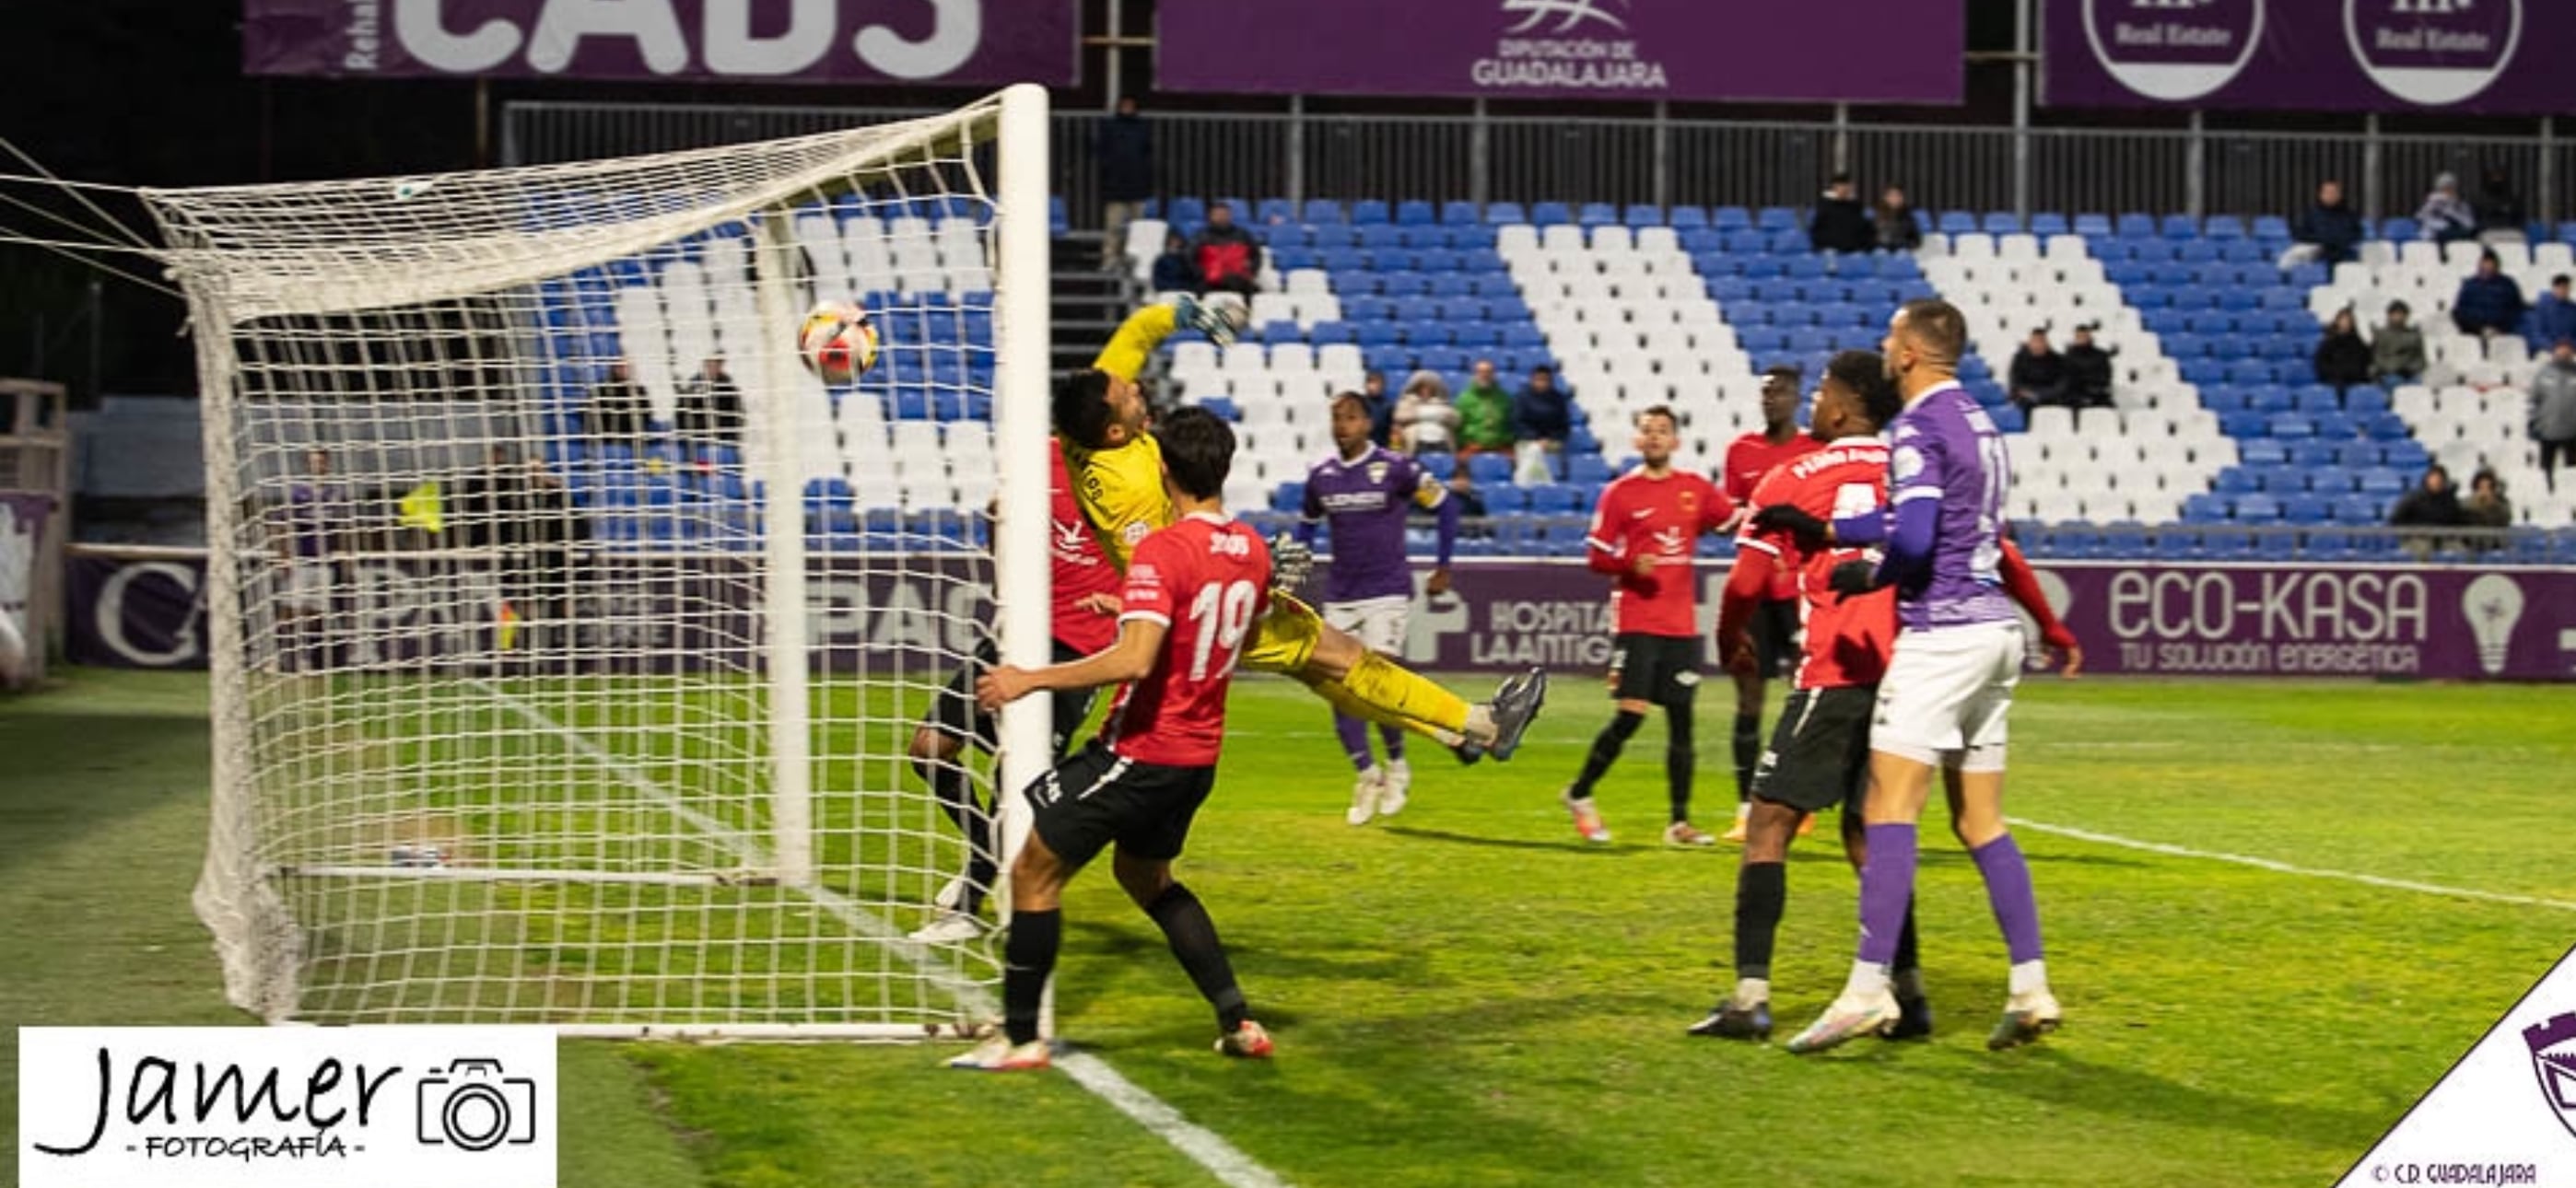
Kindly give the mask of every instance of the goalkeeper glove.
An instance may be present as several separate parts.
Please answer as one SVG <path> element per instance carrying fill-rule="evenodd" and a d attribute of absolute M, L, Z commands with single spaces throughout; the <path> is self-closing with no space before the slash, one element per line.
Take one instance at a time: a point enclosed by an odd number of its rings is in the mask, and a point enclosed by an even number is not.
<path fill-rule="evenodd" d="M 1866 560 L 1855 560 L 1838 564 L 1831 570 L 1828 583 L 1829 590 L 1844 598 L 1865 595 L 1878 589 L 1876 564 Z"/>
<path fill-rule="evenodd" d="M 1218 293 L 1195 299 L 1186 295 L 1175 298 L 1172 303 L 1178 324 L 1202 332 L 1219 348 L 1233 346 L 1239 331 L 1248 323 L 1249 310 L 1240 297 L 1230 293 Z"/>
<path fill-rule="evenodd" d="M 1813 551 L 1825 543 L 1830 524 L 1791 504 L 1775 504 L 1760 509 L 1751 520 L 1757 530 L 1783 532 L 1793 537 L 1802 550 Z"/>
<path fill-rule="evenodd" d="M 1272 582 L 1273 588 L 1293 591 L 1303 586 L 1311 574 L 1315 558 L 1310 547 L 1288 532 L 1281 532 L 1272 538 L 1269 544 L 1274 572 Z"/>

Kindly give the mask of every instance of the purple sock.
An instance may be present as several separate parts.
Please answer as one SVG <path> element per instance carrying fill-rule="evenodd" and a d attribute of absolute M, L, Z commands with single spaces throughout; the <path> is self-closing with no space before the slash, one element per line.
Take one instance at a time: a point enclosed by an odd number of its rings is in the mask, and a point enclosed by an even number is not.
<path fill-rule="evenodd" d="M 1860 916 L 1862 931 L 1857 957 L 1862 962 L 1884 965 L 1893 961 L 1901 937 L 1907 909 L 1911 901 L 1917 865 L 1917 828 L 1914 824 L 1882 823 L 1866 826 L 1867 859 L 1861 874 Z"/>
<path fill-rule="evenodd" d="M 1380 725 L 1379 735 L 1389 763 L 1402 762 L 1405 758 L 1404 741 L 1406 732 L 1402 727 Z"/>
<path fill-rule="evenodd" d="M 2010 959 L 2014 964 L 2041 959 L 2043 954 L 2035 897 L 2027 863 L 2011 834 L 2007 833 L 1971 852 L 1986 886 L 1992 910 L 2007 943 Z"/>
<path fill-rule="evenodd" d="M 1367 723 L 1361 719 L 1345 715 L 1335 714 L 1335 732 L 1357 771 L 1366 771 L 1373 763 L 1367 732 Z"/>

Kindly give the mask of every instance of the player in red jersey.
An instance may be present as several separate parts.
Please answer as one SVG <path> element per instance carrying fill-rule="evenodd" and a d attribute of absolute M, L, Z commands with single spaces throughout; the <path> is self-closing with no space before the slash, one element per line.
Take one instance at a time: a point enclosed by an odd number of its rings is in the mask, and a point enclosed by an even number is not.
<path fill-rule="evenodd" d="M 1778 570 L 1757 605 L 1750 625 L 1759 663 L 1748 670 L 1739 667 L 1731 673 L 1737 696 L 1731 740 L 1739 800 L 1735 820 L 1723 840 L 1742 842 L 1745 838 L 1753 772 L 1761 750 L 1760 719 L 1768 680 L 1780 676 L 1795 657 L 1800 615 L 1795 572 Z M 1766 369 L 1760 396 L 1764 428 L 1740 436 L 1726 449 L 1721 472 L 1721 488 L 1739 507 L 1748 507 L 1757 486 L 1774 468 L 1810 454 L 1823 444 L 1815 435 L 1800 430 L 1795 420 L 1800 401 L 1800 370 L 1795 366 L 1779 365 Z"/>
<path fill-rule="evenodd" d="M 998 872 L 990 806 L 979 803 L 966 768 L 957 760 L 968 745 L 990 753 L 996 737 L 994 718 L 974 705 L 974 683 L 980 674 L 1000 659 L 989 637 L 935 698 L 929 714 L 916 728 L 909 749 L 913 768 L 931 786 L 944 814 L 967 836 L 967 870 L 943 886 L 933 898 L 934 916 L 909 937 L 920 943 L 955 943 L 974 939 L 984 930 L 977 916 Z M 1050 441 L 1050 540 L 1052 579 L 1051 634 L 1055 661 L 1070 661 L 1106 648 L 1115 640 L 1119 574 L 1100 547 L 1074 497 L 1060 448 Z M 1094 704 L 1090 689 L 1057 691 L 1053 699 L 1053 743 L 1056 756 L 1063 756 Z"/>
<path fill-rule="evenodd" d="M 1693 558 L 1698 536 L 1732 526 L 1736 505 L 1707 478 L 1672 468 L 1678 425 L 1670 409 L 1659 405 L 1637 415 L 1635 445 L 1644 463 L 1605 487 L 1586 539 L 1590 568 L 1616 577 L 1610 605 L 1615 639 L 1610 679 L 1617 710 L 1611 723 L 1596 737 L 1580 774 L 1561 796 L 1579 834 L 1589 842 L 1606 843 L 1612 838 L 1594 803 L 1591 792 L 1654 706 L 1663 706 L 1668 724 L 1667 771 L 1671 818 L 1663 836 L 1669 845 L 1712 845 L 1716 838 L 1695 828 L 1687 818 L 1694 767 L 1692 702 L 1698 680 L 1699 638 Z"/>
<path fill-rule="evenodd" d="M 1122 888 L 1162 929 L 1180 962 L 1218 1014 L 1221 1054 L 1257 1058 L 1271 1054 L 1271 1040 L 1249 1013 L 1213 924 L 1201 903 L 1170 875 L 1194 815 L 1211 791 L 1222 742 L 1225 698 L 1232 674 L 1268 602 L 1273 574 L 1268 550 L 1257 533 L 1226 515 L 1220 498 L 1235 444 L 1230 428 L 1211 414 L 1191 407 L 1167 417 L 1158 433 L 1166 485 L 1178 519 L 1141 540 L 1129 558 L 1116 643 L 1083 659 L 1031 671 L 997 664 L 977 684 L 978 702 L 990 711 L 1036 690 L 1087 689 L 1127 681 L 1100 737 L 1028 789 L 1035 823 L 1012 869 L 1013 919 L 1005 952 L 1004 1033 L 952 1063 L 969 1069 L 1010 1070 L 1046 1067 L 1050 1048 L 1037 1036 L 1040 1001 L 1061 944 L 1061 890 L 1101 849 L 1115 844 L 1114 871 Z"/>
<path fill-rule="evenodd" d="M 1845 565 L 1876 566 L 1863 548 L 1803 547 L 1794 534 L 1747 525 L 1739 539 L 1737 562 L 1722 601 L 1719 641 L 1729 667 L 1738 671 L 1759 663 L 1748 625 L 1777 573 L 1795 574 L 1804 600 L 1806 643 L 1791 697 L 1756 774 L 1748 832 L 1738 876 L 1735 929 L 1736 988 L 1690 1031 L 1694 1035 L 1760 1040 L 1770 1033 L 1769 975 L 1777 928 L 1785 906 L 1785 853 L 1804 819 L 1840 805 L 1846 854 L 1857 871 L 1866 856 L 1860 798 L 1865 793 L 1871 713 L 1898 629 L 1893 589 L 1846 596 L 1834 590 L 1833 573 Z M 1830 360 L 1810 421 L 1822 448 L 1767 475 L 1755 495 L 1756 506 L 1794 505 L 1821 519 L 1881 505 L 1885 497 L 1889 451 L 1878 435 L 1903 405 L 1875 352 L 1845 351 Z M 1929 1035 L 1932 1019 L 1921 981 L 1914 919 L 1909 906 L 1892 965 L 1900 1018 L 1884 1033 L 1893 1039 Z M 2048 645 L 2065 653 L 2067 675 L 2080 671 L 2081 653 L 2041 596 L 2024 559 L 2007 544 L 2004 579 L 2039 622 Z"/>

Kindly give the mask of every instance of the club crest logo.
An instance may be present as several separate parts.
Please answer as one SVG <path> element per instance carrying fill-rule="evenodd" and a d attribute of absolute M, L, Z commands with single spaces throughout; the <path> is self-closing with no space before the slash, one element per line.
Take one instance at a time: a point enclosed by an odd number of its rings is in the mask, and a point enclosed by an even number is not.
<path fill-rule="evenodd" d="M 1390 468 L 1385 461 L 1373 461 L 1366 466 L 1365 471 L 1368 482 L 1373 485 L 1383 485 Z"/>
<path fill-rule="evenodd" d="M 2523 1034 L 2542 1096 L 2563 1128 L 2576 1138 L 2576 1012 L 2560 1015 L 2525 1029 Z"/>

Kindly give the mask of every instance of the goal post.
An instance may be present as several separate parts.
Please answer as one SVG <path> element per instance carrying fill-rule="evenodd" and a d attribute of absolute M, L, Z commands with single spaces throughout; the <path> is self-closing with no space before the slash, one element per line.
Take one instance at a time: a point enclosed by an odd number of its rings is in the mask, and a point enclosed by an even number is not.
<path fill-rule="evenodd" d="M 1049 177 L 1045 91 L 1024 85 L 933 118 L 658 156 L 417 177 L 144 192 L 190 311 L 207 411 L 209 640 L 214 692 L 213 826 L 194 904 L 216 939 L 232 1001 L 265 1019 L 331 1022 L 542 1022 L 579 1034 L 934 1036 L 965 1033 L 996 1014 L 1000 936 L 926 944 L 907 939 L 969 867 L 966 842 L 932 785 L 960 778 L 1014 845 L 1027 829 L 1017 796 L 1052 760 L 1043 698 L 1004 711 L 997 754 L 913 755 L 915 733 L 981 646 L 1021 665 L 1048 661 Z M 803 312 L 819 299 L 862 303 L 882 337 L 877 366 L 850 385 L 826 386 L 793 349 Z"/>

